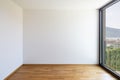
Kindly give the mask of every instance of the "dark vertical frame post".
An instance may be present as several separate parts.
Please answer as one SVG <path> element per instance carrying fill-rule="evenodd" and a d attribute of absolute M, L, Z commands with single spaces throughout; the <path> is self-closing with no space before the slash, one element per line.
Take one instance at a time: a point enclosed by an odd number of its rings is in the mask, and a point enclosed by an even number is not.
<path fill-rule="evenodd" d="M 103 42 L 102 39 L 103 41 L 102 37 L 103 33 L 102 34 L 103 30 L 102 25 L 102 19 L 103 21 L 102 16 L 102 10 L 100 8 L 99 13 L 99 62 L 100 66 L 102 63 L 102 59 L 103 61 L 102 56 L 103 56 L 102 53 L 103 49 L 102 51 L 102 45 L 103 47 L 102 43 Z"/>

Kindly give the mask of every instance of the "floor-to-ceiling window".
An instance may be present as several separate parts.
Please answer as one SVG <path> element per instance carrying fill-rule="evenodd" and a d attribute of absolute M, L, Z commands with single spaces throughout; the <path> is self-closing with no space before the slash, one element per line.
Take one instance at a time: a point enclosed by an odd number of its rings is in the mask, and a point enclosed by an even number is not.
<path fill-rule="evenodd" d="M 120 0 L 113 0 L 113 1 L 109 3 L 100 9 L 100 64 L 104 67 L 110 71 L 114 74 L 118 76 L 119 78 L 120 76 Z"/>

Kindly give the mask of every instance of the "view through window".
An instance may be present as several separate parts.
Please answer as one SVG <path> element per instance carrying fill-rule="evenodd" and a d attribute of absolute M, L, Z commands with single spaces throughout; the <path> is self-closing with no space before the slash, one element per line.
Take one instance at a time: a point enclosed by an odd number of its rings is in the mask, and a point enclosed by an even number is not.
<path fill-rule="evenodd" d="M 109 7 L 105 10 L 105 28 L 104 32 L 105 31 L 104 35 L 106 36 L 104 38 L 105 42 L 105 46 L 104 44 L 105 48 L 104 59 L 104 64 L 113 71 L 118 73 L 119 75 L 120 73 L 120 2 L 117 3 Z"/>

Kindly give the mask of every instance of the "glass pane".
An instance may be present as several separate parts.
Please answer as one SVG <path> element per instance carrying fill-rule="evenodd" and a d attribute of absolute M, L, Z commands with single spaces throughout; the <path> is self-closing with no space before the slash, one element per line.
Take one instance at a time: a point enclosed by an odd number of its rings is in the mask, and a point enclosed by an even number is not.
<path fill-rule="evenodd" d="M 106 15 L 105 13 L 106 18 L 105 27 L 106 25 L 105 40 L 106 44 L 105 42 L 105 49 L 106 47 L 105 52 L 104 59 L 105 57 L 104 61 L 105 59 L 104 63 L 105 65 L 114 71 L 120 74 L 120 2 L 117 3 L 106 9 Z"/>

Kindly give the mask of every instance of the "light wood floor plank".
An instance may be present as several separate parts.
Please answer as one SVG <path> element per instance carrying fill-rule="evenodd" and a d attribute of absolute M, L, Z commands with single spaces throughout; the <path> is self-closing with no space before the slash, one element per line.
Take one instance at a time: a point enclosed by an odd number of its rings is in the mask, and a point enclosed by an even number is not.
<path fill-rule="evenodd" d="M 7 79 L 10 80 L 118 80 L 115 78 L 105 71 L 100 67 L 96 65 L 23 65 L 17 72 Z"/>

